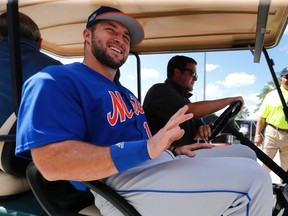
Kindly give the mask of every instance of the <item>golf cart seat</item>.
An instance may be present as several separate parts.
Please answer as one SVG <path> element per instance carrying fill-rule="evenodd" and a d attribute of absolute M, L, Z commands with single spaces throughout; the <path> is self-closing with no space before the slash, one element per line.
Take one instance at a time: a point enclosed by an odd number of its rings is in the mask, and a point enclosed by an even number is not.
<path fill-rule="evenodd" d="M 47 214 L 55 216 L 59 215 L 96 215 L 96 216 L 100 215 L 99 210 L 95 207 L 93 208 L 94 199 L 92 194 L 87 192 L 79 191 L 75 188 L 67 181 L 56 181 L 50 182 L 43 178 L 43 177 L 32 161 L 27 168 L 27 179 L 32 191 L 36 198 L 38 202 Z M 86 207 L 90 208 L 91 212 L 83 211 L 82 214 L 78 214 L 79 211 L 86 208 Z"/>
<path fill-rule="evenodd" d="M 78 215 L 100 216 L 101 215 L 99 211 L 94 204 L 94 198 L 92 193 L 79 191 L 75 188 L 67 181 L 60 181 L 50 182 L 45 180 L 33 162 L 31 162 L 27 169 L 27 178 L 32 190 L 38 201 L 47 214 L 52 216 L 63 215 L 75 216 Z M 83 182 L 89 189 L 96 192 L 116 207 L 122 213 L 127 216 L 136 216 L 140 215 L 135 208 L 131 205 L 121 196 L 115 191 L 100 181 L 96 180 L 97 181 Z M 59 202 L 55 201 L 55 197 L 49 190 L 50 184 L 57 184 L 60 183 L 67 183 L 70 185 L 70 189 L 76 191 L 80 194 L 82 194 L 87 197 L 93 197 L 90 203 L 88 202 L 84 202 L 80 205 L 83 200 L 79 200 L 77 208 L 68 208 L 64 205 L 60 206 Z M 66 193 L 66 199 L 68 197 L 75 200 L 76 198 Z M 59 196 L 59 193 L 56 194 Z"/>
<path fill-rule="evenodd" d="M 31 161 L 26 159 L 15 156 L 16 138 L 16 115 L 13 113 L 0 128 L 0 199 L 5 208 L 0 213 L 1 214 L 7 212 L 12 208 L 12 204 L 9 204 L 9 201 L 16 203 L 19 212 L 27 207 L 18 206 L 17 197 L 20 199 L 27 199 L 26 201 L 31 205 L 37 205 L 31 213 L 38 215 L 39 212 L 42 216 L 44 212 L 38 204 L 34 196 L 31 191 L 31 188 L 26 177 L 26 170 Z M 54 199 L 55 201 L 61 200 L 63 206 L 71 211 L 80 210 L 89 205 L 92 205 L 94 201 L 92 194 L 86 193 L 84 194 L 76 190 L 67 182 L 60 182 L 56 184 L 49 184 L 49 194 L 53 194 L 56 198 Z M 94 207 L 93 215 L 96 215 L 97 209 Z"/>
<path fill-rule="evenodd" d="M 14 113 L 4 122 L 0 129 L 0 198 L 6 197 L 25 192 L 30 190 L 25 174 L 26 168 L 30 161 L 20 158 L 16 157 L 14 153 L 15 151 L 15 137 L 16 117 Z"/>

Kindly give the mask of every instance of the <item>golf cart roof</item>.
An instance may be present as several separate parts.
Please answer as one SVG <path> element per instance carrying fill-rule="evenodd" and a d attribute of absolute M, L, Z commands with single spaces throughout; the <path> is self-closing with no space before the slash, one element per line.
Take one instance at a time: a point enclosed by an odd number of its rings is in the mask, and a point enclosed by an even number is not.
<path fill-rule="evenodd" d="M 87 18 L 94 10 L 103 5 L 115 7 L 137 18 L 144 28 L 145 34 L 145 40 L 131 50 L 139 54 L 152 53 L 179 52 L 219 50 L 247 49 L 251 46 L 259 56 L 263 47 L 270 48 L 276 46 L 279 41 L 286 26 L 288 11 L 288 0 L 217 0 L 172 0 L 168 1 L 160 0 L 156 1 L 152 0 L 138 0 L 136 1 L 128 0 L 29 0 L 19 0 L 19 10 L 34 19 L 39 26 L 42 34 L 43 40 L 42 48 L 57 55 L 66 56 L 83 56 L 83 41 L 82 34 Z M 0 13 L 6 10 L 6 4 L 0 4 Z"/>

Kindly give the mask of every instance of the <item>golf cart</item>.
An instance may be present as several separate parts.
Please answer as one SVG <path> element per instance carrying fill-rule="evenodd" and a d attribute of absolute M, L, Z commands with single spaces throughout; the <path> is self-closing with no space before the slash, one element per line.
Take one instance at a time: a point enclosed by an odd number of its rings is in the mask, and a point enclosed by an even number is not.
<path fill-rule="evenodd" d="M 132 49 L 131 54 L 137 58 L 138 90 L 138 97 L 141 102 L 141 74 L 140 65 L 141 55 L 181 52 L 187 52 L 241 50 L 251 51 L 255 63 L 259 62 L 263 51 L 272 76 L 280 95 L 279 87 L 273 67 L 273 63 L 268 54 L 267 49 L 275 47 L 279 42 L 287 24 L 288 6 L 287 0 L 244 0 L 234 1 L 224 0 L 220 1 L 204 0 L 161 1 L 156 2 L 141 0 L 136 1 L 122 0 L 117 1 L 69 0 L 24 0 L 20 1 L 0 1 L 0 14 L 8 8 L 9 20 L 9 37 L 13 43 L 11 43 L 11 60 L 15 63 L 12 71 L 15 107 L 16 116 L 21 97 L 22 78 L 18 44 L 19 40 L 17 33 L 18 20 L 17 18 L 18 10 L 30 16 L 39 26 L 43 38 L 42 49 L 55 55 L 68 57 L 83 56 L 83 45 L 82 32 L 85 26 L 87 15 L 91 13 L 101 5 L 114 6 L 137 18 L 144 28 L 146 35 L 144 41 Z M 45 181 L 33 163 L 20 161 L 16 166 L 19 170 L 19 164 L 25 165 L 19 172 L 15 172 L 12 165 L 18 159 L 13 156 L 13 144 L 15 140 L 15 132 L 11 124 L 7 130 L 7 134 L 1 134 L 0 138 L 4 147 L 1 150 L 1 163 L 3 168 L 0 177 L 0 214 L 33 215 L 77 215 L 81 208 L 93 205 L 93 198 L 76 192 L 71 192 L 72 188 L 65 182 L 52 182 Z M 234 103 L 216 121 L 211 139 L 225 129 L 230 131 L 243 145 L 247 145 L 255 151 L 259 159 L 264 163 L 283 180 L 283 184 L 273 184 L 276 201 L 273 215 L 288 215 L 287 196 L 287 190 L 288 174 L 251 142 L 240 133 L 234 126 L 233 121 L 239 109 L 240 103 Z M 111 189 L 97 181 L 84 183 L 89 187 L 108 199 L 126 215 L 137 215 L 136 210 Z M 9 188 L 15 189 L 16 185 L 11 186 L 12 178 L 17 183 L 20 177 L 22 186 L 18 186 L 19 190 L 1 192 L 1 190 Z M 284 111 L 288 110 L 287 105 L 283 103 Z M 59 192 L 63 192 L 64 196 L 58 196 Z"/>

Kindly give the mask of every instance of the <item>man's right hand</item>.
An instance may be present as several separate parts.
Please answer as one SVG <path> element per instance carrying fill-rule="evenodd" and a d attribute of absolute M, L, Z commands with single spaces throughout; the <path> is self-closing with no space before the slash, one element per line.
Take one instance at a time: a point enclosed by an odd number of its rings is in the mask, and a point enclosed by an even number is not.
<path fill-rule="evenodd" d="M 258 146 L 261 146 L 263 139 L 261 135 L 255 135 L 254 139 L 254 143 Z"/>
<path fill-rule="evenodd" d="M 232 97 L 232 103 L 231 104 L 236 101 L 241 101 L 242 105 L 241 106 L 241 111 L 243 109 L 244 105 L 244 100 L 242 96 L 235 96 L 237 97 Z"/>

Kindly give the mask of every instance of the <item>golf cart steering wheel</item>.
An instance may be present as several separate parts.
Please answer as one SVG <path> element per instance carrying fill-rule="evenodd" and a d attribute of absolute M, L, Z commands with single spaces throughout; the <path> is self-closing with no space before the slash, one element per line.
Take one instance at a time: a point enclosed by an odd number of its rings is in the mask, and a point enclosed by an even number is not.
<path fill-rule="evenodd" d="M 235 119 L 236 115 L 238 114 L 241 109 L 242 103 L 241 101 L 238 101 L 234 102 L 218 117 L 211 128 L 211 135 L 209 138 L 209 140 L 211 140 L 215 138 L 219 133 L 221 133 L 226 126 Z"/>

